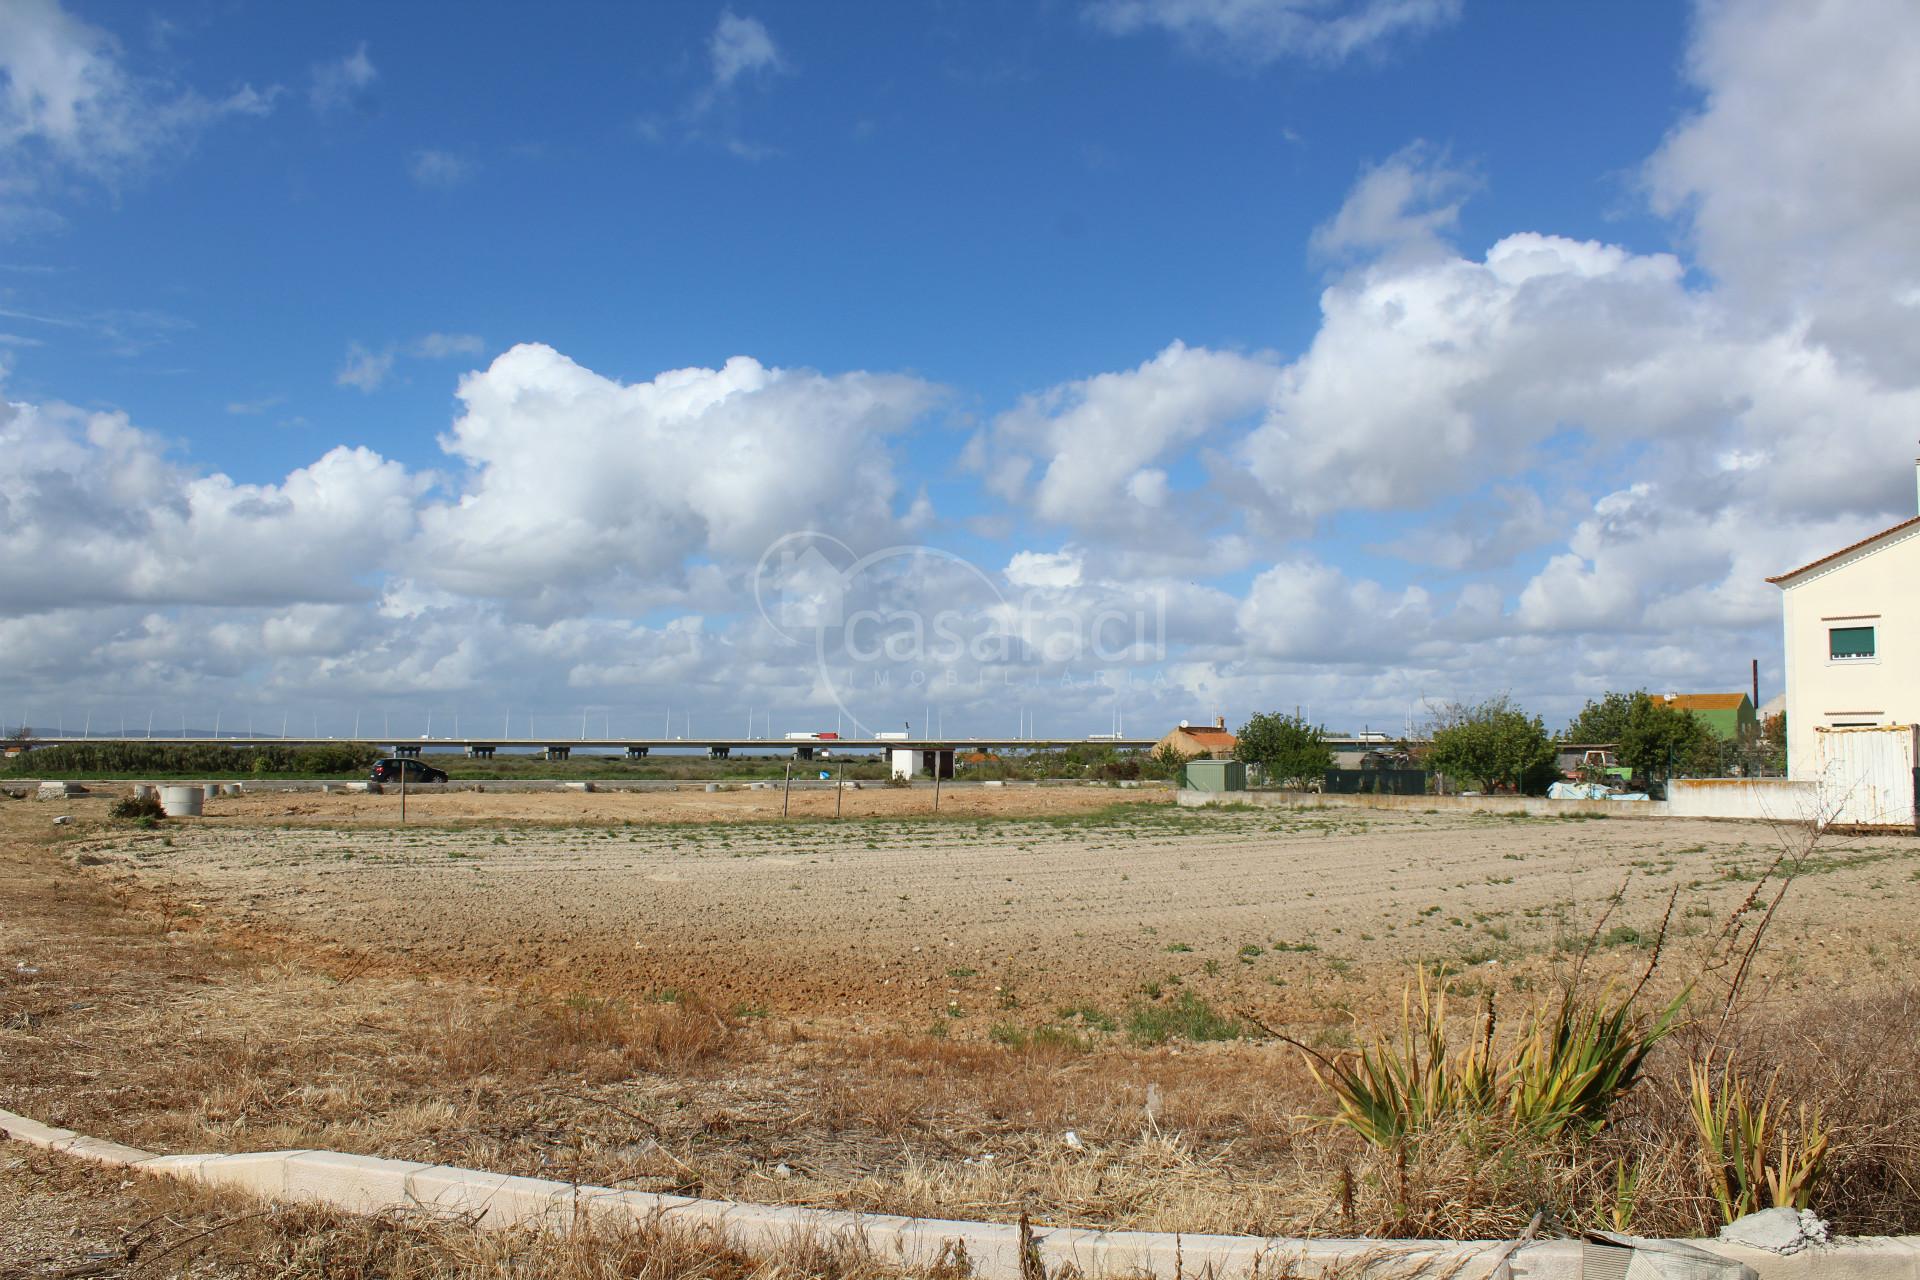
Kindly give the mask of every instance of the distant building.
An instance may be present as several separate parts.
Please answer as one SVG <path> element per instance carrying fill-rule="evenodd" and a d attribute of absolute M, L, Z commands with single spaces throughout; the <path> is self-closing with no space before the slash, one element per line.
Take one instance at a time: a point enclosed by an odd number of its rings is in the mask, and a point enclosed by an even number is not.
<path fill-rule="evenodd" d="M 1915 724 L 1920 719 L 1920 581 L 1920 516 L 1916 516 L 1796 569 L 1767 580 L 1783 590 L 1788 761 L 1790 778 L 1813 778 L 1819 775 L 1816 729 Z"/>
<path fill-rule="evenodd" d="M 1156 752 L 1170 746 L 1188 758 L 1200 757 L 1224 759 L 1231 758 L 1237 742 L 1236 736 L 1224 728 L 1224 717 L 1217 717 L 1212 726 L 1191 726 L 1184 723 L 1160 739 L 1155 746 Z"/>
<path fill-rule="evenodd" d="M 1667 706 L 1688 711 L 1723 740 L 1732 740 L 1757 730 L 1758 722 L 1756 710 L 1749 695 L 1744 693 L 1705 693 L 1664 695 Z"/>

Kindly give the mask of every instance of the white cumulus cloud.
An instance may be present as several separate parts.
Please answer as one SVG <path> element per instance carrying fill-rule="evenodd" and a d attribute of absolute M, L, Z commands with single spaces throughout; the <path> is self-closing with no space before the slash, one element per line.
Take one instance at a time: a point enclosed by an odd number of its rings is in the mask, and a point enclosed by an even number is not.
<path fill-rule="evenodd" d="M 88 413 L 70 406 L 0 403 L 0 538 L 10 551 L 0 562 L 0 613 L 19 615 L 80 606 L 201 603 L 242 605 L 351 600 L 369 595 L 361 579 L 388 564 L 388 553 L 413 535 L 415 505 L 425 482 L 369 450 L 337 447 L 273 484 L 239 483 L 220 473 L 202 474 L 170 461 L 160 442 L 117 413 Z"/>
<path fill-rule="evenodd" d="M 1256 413 L 1273 393 L 1278 367 L 1265 357 L 1190 347 L 1177 341 L 1136 368 L 1072 381 L 1026 397 L 970 444 L 966 461 L 1002 496 L 1028 502 L 1041 519 L 1082 528 L 1115 530 L 1150 523 L 1166 526 L 1156 513 L 1170 501 L 1170 478 L 1157 462 L 1228 424 Z"/>
<path fill-rule="evenodd" d="M 915 421 L 935 400 L 935 388 L 910 376 L 773 369 L 747 357 L 735 357 L 719 369 L 679 369 L 638 384 L 624 384 L 585 369 L 547 346 L 516 346 L 459 383 L 462 414 L 441 442 L 465 468 L 460 497 L 422 512 L 425 557 L 436 580 L 462 593 L 516 597 L 571 594 L 622 575 L 678 577 L 685 557 L 697 554 L 753 559 L 780 534 L 823 525 L 875 534 L 894 527 L 896 487 L 887 441 Z"/>

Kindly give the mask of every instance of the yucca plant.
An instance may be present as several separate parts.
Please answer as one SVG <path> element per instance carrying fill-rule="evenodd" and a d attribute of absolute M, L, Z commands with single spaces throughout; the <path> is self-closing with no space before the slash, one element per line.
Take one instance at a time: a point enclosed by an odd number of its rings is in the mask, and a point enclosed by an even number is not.
<path fill-rule="evenodd" d="M 1339 1113 L 1331 1121 L 1351 1129 L 1368 1142 L 1383 1149 L 1396 1148 L 1437 1118 L 1491 1109 L 1495 1096 L 1496 1074 L 1491 1064 L 1492 1010 L 1489 1003 L 1484 1033 L 1476 1042 L 1450 1054 L 1447 1049 L 1447 1013 L 1444 986 L 1436 993 L 1422 970 L 1417 986 L 1405 990 L 1398 1039 L 1382 1037 L 1356 1054 L 1337 1060 L 1307 1058 L 1314 1077 L 1334 1094 Z"/>
<path fill-rule="evenodd" d="M 1635 994 L 1590 1003 L 1566 996 L 1552 1017 L 1536 1009 L 1518 1043 L 1497 1056 L 1494 1047 L 1494 1012 L 1490 995 L 1479 1037 L 1472 1043 L 1449 1053 L 1444 980 L 1437 992 L 1423 973 L 1405 993 L 1398 1034 L 1379 1038 L 1355 1054 L 1332 1060 L 1309 1053 L 1308 1064 L 1316 1079 L 1333 1093 L 1338 1113 L 1328 1119 L 1350 1129 L 1378 1148 L 1396 1148 L 1439 1118 L 1505 1112 L 1517 1126 L 1540 1137 L 1554 1137 L 1571 1127 L 1588 1134 L 1603 1126 L 1614 1102 L 1633 1086 L 1646 1055 L 1677 1026 L 1684 995 L 1649 1022 L 1635 1013 Z"/>
<path fill-rule="evenodd" d="M 1686 998 L 1684 992 L 1649 1023 L 1636 1014 L 1634 995 L 1588 1002 L 1567 995 L 1550 1021 L 1537 1011 L 1529 1020 L 1528 1031 L 1505 1063 L 1502 1084 L 1510 1114 L 1521 1126 L 1543 1137 L 1555 1137 L 1571 1126 L 1590 1134 L 1605 1125 L 1614 1102 L 1631 1088 L 1649 1051 L 1676 1028 Z"/>
<path fill-rule="evenodd" d="M 1794 1125 L 1785 1123 L 1785 1106 L 1777 1107 L 1777 1070 L 1756 1102 L 1751 1084 L 1728 1063 L 1723 1063 L 1716 1082 L 1710 1061 L 1689 1064 L 1691 1113 L 1711 1189 L 1726 1223 L 1769 1206 L 1806 1209 L 1825 1170 L 1830 1138 L 1817 1109 L 1797 1108 Z"/>

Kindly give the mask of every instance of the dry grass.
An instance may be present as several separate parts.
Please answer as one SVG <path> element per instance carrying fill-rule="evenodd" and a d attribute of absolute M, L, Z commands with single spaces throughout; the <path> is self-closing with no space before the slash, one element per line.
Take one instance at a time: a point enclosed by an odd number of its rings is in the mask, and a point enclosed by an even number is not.
<path fill-rule="evenodd" d="M 1483 1237 L 1511 1235 L 1542 1210 L 1550 1227 L 1606 1226 L 1650 1234 L 1698 1234 L 1717 1224 L 1706 1172 L 1688 1140 L 1686 1064 L 1711 1047 L 1757 1075 L 1779 1068 L 1782 1097 L 1822 1108 L 1834 1132 L 1829 1176 L 1814 1205 L 1844 1231 L 1920 1230 L 1920 1023 L 1912 988 L 1799 991 L 1757 980 L 1738 1009 L 1685 1027 L 1655 1051 L 1606 1130 L 1589 1138 L 1541 1139 L 1485 1119 L 1429 1129 L 1402 1162 L 1316 1120 L 1331 1107 L 1294 1052 L 1270 1041 L 1133 1047 L 1117 1037 L 1027 1038 L 1011 1046 L 909 1034 L 817 1034 L 778 1018 L 711 1007 L 691 992 L 646 1002 L 410 976 L 402 966 L 219 934 L 70 868 L 49 834 L 0 846 L 0 898 L 10 906 L 0 959 L 0 1106 L 160 1151 L 316 1146 L 652 1190 L 919 1214 L 1195 1231 Z M 297 1212 L 209 1238 L 240 1241 L 271 1224 L 274 1237 L 250 1242 L 274 1267 L 230 1274 L 749 1275 L 773 1265 L 704 1240 L 680 1252 L 650 1236 L 584 1251 L 555 1239 L 443 1238 L 439 1225 Z M 1349 1006 L 1365 1030 L 1390 1014 L 1397 984 L 1300 1002 L 1285 1029 L 1306 1037 L 1344 1027 Z M 1532 1003 L 1554 972 L 1511 965 L 1498 998 L 1513 1010 Z M 794 1255 L 778 1265 L 860 1276 L 869 1260 Z M 1595 955 L 1586 972 L 1601 981 L 1632 964 Z"/>

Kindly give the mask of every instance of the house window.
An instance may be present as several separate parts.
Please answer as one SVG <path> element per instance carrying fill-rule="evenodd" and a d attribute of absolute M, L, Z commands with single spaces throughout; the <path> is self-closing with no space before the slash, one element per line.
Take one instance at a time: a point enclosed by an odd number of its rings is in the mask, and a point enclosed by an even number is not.
<path fill-rule="evenodd" d="M 1835 660 L 1849 660 L 1870 659 L 1875 656 L 1875 628 L 1871 626 L 1830 627 L 1830 659 Z"/>

